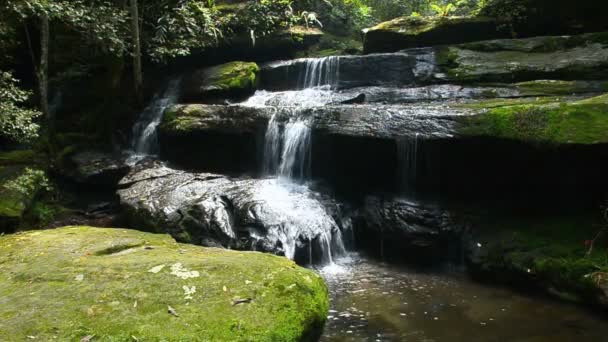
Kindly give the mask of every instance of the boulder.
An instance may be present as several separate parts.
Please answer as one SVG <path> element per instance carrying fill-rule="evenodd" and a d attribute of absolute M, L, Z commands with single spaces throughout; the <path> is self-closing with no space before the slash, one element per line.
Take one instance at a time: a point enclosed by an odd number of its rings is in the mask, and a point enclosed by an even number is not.
<path fill-rule="evenodd" d="M 471 43 L 441 48 L 437 51 L 437 62 L 442 78 L 446 81 L 463 83 L 480 82 L 514 82 L 544 79 L 575 80 L 603 80 L 608 79 L 608 33 L 597 33 L 578 36 L 548 37 L 538 37 L 523 39 L 506 39 Z"/>
<path fill-rule="evenodd" d="M 494 219 L 477 218 L 473 226 L 471 238 L 467 243 L 465 257 L 469 271 L 476 279 L 487 282 L 502 283 L 528 290 L 538 290 L 565 300 L 577 302 L 605 310 L 608 306 L 608 267 L 605 257 L 604 243 L 601 239 L 596 241 L 594 248 L 590 249 L 590 239 L 598 235 L 598 222 L 590 215 L 561 214 L 541 215 L 512 215 L 508 218 L 498 215 Z"/>
<path fill-rule="evenodd" d="M 510 37 L 505 33 L 498 31 L 499 23 L 497 19 L 485 17 L 413 17 L 407 16 L 394 19 L 363 30 L 364 48 L 364 53 L 393 52 L 408 48 L 427 47 L 439 45 L 455 44 L 476 41 Z"/>
<path fill-rule="evenodd" d="M 0 316 L 0 340 L 12 341 L 33 339 L 83 341 L 87 340 L 140 341 L 165 340 L 266 340 L 294 341 L 312 339 L 319 335 L 326 318 L 329 304 L 327 287 L 317 273 L 297 266 L 287 259 L 255 252 L 239 252 L 179 244 L 167 235 L 145 233 L 132 230 L 73 226 L 63 228 L 0 236 L 0 252 L 3 256 L 0 271 L 4 276 L 0 280 Z"/>
<path fill-rule="evenodd" d="M 184 82 L 181 96 L 184 101 L 213 103 L 239 99 L 250 95 L 255 91 L 258 79 L 259 68 L 256 63 L 250 62 L 232 62 L 224 64 L 202 69 L 196 71 Z"/>
<path fill-rule="evenodd" d="M 338 242 L 341 234 L 339 207 L 332 199 L 310 190 L 302 185 L 287 183 L 277 179 L 233 179 L 222 175 L 205 173 L 191 173 L 172 169 L 158 163 L 140 165 L 120 182 L 123 189 L 118 191 L 122 205 L 126 208 L 132 223 L 156 231 L 169 233 L 179 241 L 249 250 L 258 250 L 286 256 L 303 263 L 328 261 L 331 257 L 333 243 Z"/>
<path fill-rule="evenodd" d="M 125 161 L 124 156 L 108 153 L 96 151 L 82 151 L 69 155 L 67 164 L 62 168 L 62 173 L 69 178 L 79 183 L 94 186 L 115 186 L 124 175 L 129 171 L 129 167 Z"/>
<path fill-rule="evenodd" d="M 448 245 L 457 249 L 459 237 L 465 230 L 465 225 L 456 222 L 452 214 L 436 205 L 403 198 L 388 198 L 373 196 L 365 199 L 364 205 L 357 215 L 354 225 L 356 240 L 365 248 L 384 257 L 398 257 L 420 264 L 429 263 L 449 257 Z"/>

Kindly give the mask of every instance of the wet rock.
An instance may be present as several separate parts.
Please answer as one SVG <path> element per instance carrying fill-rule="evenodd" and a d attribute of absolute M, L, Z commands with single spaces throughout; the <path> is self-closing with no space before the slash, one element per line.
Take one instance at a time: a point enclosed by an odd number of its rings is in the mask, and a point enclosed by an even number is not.
<path fill-rule="evenodd" d="M 363 30 L 364 40 L 364 53 L 387 52 L 392 52 L 407 48 L 424 47 L 439 45 L 454 44 L 499 38 L 508 38 L 508 33 L 498 31 L 499 22 L 494 18 L 482 17 L 469 18 L 461 17 L 413 17 L 409 16 L 394 19 Z"/>
<path fill-rule="evenodd" d="M 199 102 L 212 103 L 220 101 L 239 99 L 248 96 L 254 92 L 258 81 L 259 68 L 256 63 L 250 62 L 232 62 L 196 71 L 184 82 L 181 97 L 183 101 L 190 102 Z"/>
<path fill-rule="evenodd" d="M 305 58 L 286 61 L 277 61 L 268 63 L 261 66 L 261 89 L 271 90 L 302 89 L 306 80 L 306 75 L 315 72 L 314 68 L 325 70 L 333 65 L 338 66 L 339 75 L 331 85 L 336 88 L 343 89 L 365 86 L 399 86 L 417 83 L 429 83 L 435 81 L 435 60 L 434 49 L 413 49 L 395 53 L 384 53 L 359 56 L 335 56 L 318 59 Z"/>
<path fill-rule="evenodd" d="M 545 79 L 578 80 L 576 79 L 599 80 L 608 78 L 608 33 L 598 33 L 578 36 L 550 37 L 538 37 L 523 39 L 509 39 L 478 42 L 447 47 L 438 49 L 437 61 L 446 81 L 471 82 L 512 82 Z"/>
<path fill-rule="evenodd" d="M 269 107 L 182 105 L 169 108 L 161 126 L 161 135 L 168 137 L 203 133 L 253 133 L 265 129 L 265 125 L 274 113 L 280 122 L 285 122 L 294 117 L 310 118 L 310 124 L 315 131 L 326 134 L 394 139 L 403 136 L 438 137 L 449 137 L 452 133 L 453 117 L 473 112 L 469 109 L 453 107 L 442 104 L 425 104 L 402 106 L 339 105 L 305 108 L 282 108 L 286 110 Z M 166 143 L 172 142 L 167 138 Z"/>
<path fill-rule="evenodd" d="M 6 303 L 0 307 L 0 341 L 22 341 L 34 338 L 41 341 L 60 340 L 77 341 L 89 336 L 96 340 L 188 340 L 194 338 L 209 340 L 234 340 L 236 321 L 243 336 L 264 340 L 298 341 L 319 333 L 326 319 L 329 303 L 326 285 L 317 273 L 297 266 L 287 259 L 266 254 L 206 248 L 178 243 L 166 234 L 155 234 L 124 229 L 98 228 L 77 226 L 0 236 L 1 272 L 6 275 L 0 279 L 0 290 Z M 233 300 L 250 299 L 255 305 L 244 304 L 232 307 Z M 168 314 L 168 306 L 180 317 Z M 225 293 L 221 287 L 230 289 L 231 293 Z M 245 280 L 251 281 L 255 286 L 246 284 Z"/>
<path fill-rule="evenodd" d="M 125 162 L 125 158 L 120 155 L 94 151 L 84 151 L 73 154 L 69 158 L 68 164 L 60 171 L 67 177 L 79 183 L 96 186 L 109 185 L 116 185 L 121 178 L 129 172 L 129 167 Z"/>
<path fill-rule="evenodd" d="M 340 104 L 360 104 L 365 102 L 366 100 L 366 95 L 364 94 L 360 94 L 355 97 L 347 100 L 341 101 Z"/>
<path fill-rule="evenodd" d="M 234 179 L 221 175 L 205 173 L 192 173 L 171 169 L 159 163 L 141 164 L 121 181 L 122 189 L 118 191 L 122 205 L 126 208 L 133 223 L 158 231 L 167 232 L 180 241 L 241 249 L 259 250 L 287 256 L 294 259 L 298 251 L 304 251 L 305 263 L 309 261 L 309 249 L 320 249 L 322 253 L 315 253 L 323 262 L 329 259 L 333 243 L 340 243 L 339 207 L 332 199 L 310 190 L 305 186 L 282 182 L 277 179 Z"/>
<path fill-rule="evenodd" d="M 446 246 L 450 245 L 453 247 L 458 244 L 454 243 L 465 230 L 465 226 L 457 222 L 452 214 L 438 206 L 405 199 L 396 198 L 368 197 L 358 215 L 354 226 L 358 242 L 362 242 L 365 248 L 384 257 L 395 257 L 404 258 L 410 262 L 423 264 L 430 263 L 450 256 Z M 415 259 L 416 255 L 420 260 Z"/>

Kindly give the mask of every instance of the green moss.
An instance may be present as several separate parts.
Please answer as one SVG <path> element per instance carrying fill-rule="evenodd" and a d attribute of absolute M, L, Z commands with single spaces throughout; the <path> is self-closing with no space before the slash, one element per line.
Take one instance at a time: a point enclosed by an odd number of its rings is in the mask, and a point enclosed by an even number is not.
<path fill-rule="evenodd" d="M 604 95 L 597 98 L 576 102 L 557 102 L 546 104 L 530 104 L 506 106 L 490 106 L 486 113 L 460 118 L 461 126 L 460 133 L 465 136 L 484 136 L 533 142 L 539 142 L 555 144 L 589 144 L 608 143 L 608 97 Z"/>
<path fill-rule="evenodd" d="M 596 82 L 574 81 L 552 80 L 537 80 L 533 81 L 523 82 L 515 84 L 515 88 L 519 90 L 522 95 L 528 96 L 551 95 L 568 95 L 585 93 L 602 92 L 608 91 L 608 82 Z"/>
<path fill-rule="evenodd" d="M 598 240 L 592 253 L 587 256 L 588 246 L 585 242 L 594 238 L 603 223 L 597 221 L 593 215 L 586 216 L 568 216 L 534 217 L 526 219 L 517 219 L 512 216 L 495 218 L 489 222 L 481 223 L 480 239 L 484 242 L 481 248 L 482 252 L 479 262 L 482 270 L 491 276 L 504 281 L 512 281 L 516 279 L 526 279 L 529 288 L 533 284 L 544 288 L 549 292 L 567 300 L 585 301 L 598 305 L 598 298 L 605 296 L 601 289 L 607 279 L 599 278 L 608 271 L 608 254 L 605 248 L 606 240 Z"/>
<path fill-rule="evenodd" d="M 254 89 L 257 84 L 257 77 L 260 69 L 256 63 L 250 62 L 241 62 L 237 61 L 224 64 L 210 69 L 208 78 L 205 80 L 209 88 L 225 90 L 237 90 Z"/>
<path fill-rule="evenodd" d="M 328 311 L 328 295 L 326 286 L 316 273 L 299 267 L 285 258 L 254 252 L 240 252 L 178 244 L 168 236 L 121 229 L 108 229 L 85 227 L 68 227 L 0 237 L 0 272 L 8 276 L 0 278 L 0 339 L 4 341 L 21 341 L 32 335 L 38 340 L 79 340 L 91 334 L 99 341 L 297 341 L 322 325 Z M 175 275 L 179 262 L 188 272 L 181 278 Z M 117 245 L 130 247 L 112 253 L 100 253 Z M 252 302 L 235 305 L 233 300 L 250 298 Z M 185 289 L 197 288 L 190 299 Z M 172 307 L 180 317 L 168 313 L 168 306 Z"/>

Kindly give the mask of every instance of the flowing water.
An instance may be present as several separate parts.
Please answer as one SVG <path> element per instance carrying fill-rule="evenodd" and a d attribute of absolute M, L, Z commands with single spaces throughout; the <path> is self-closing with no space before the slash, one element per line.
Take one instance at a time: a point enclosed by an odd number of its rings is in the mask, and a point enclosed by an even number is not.
<path fill-rule="evenodd" d="M 131 154 L 130 161 L 136 161 L 146 156 L 157 154 L 160 150 L 158 140 L 157 128 L 162 120 L 163 114 L 166 108 L 171 105 L 176 103 L 179 95 L 180 82 L 179 78 L 169 81 L 165 90 L 156 94 L 148 106 L 143 111 L 140 115 L 133 128 L 131 144 Z"/>
<path fill-rule="evenodd" d="M 321 341 L 400 341 L 433 342 L 509 342 L 514 341 L 537 342 L 608 341 L 608 325 L 606 321 L 576 306 L 545 299 L 520 294 L 504 288 L 485 286 L 472 282 L 459 273 L 422 273 L 370 260 L 354 255 L 320 270 L 330 287 L 331 309 Z"/>
<path fill-rule="evenodd" d="M 397 147 L 397 159 L 398 163 L 397 168 L 397 177 L 401 193 L 407 196 L 411 196 L 415 195 L 414 187 L 416 183 L 418 168 L 418 147 L 419 139 L 417 134 L 414 138 L 401 138 L 396 141 Z"/>

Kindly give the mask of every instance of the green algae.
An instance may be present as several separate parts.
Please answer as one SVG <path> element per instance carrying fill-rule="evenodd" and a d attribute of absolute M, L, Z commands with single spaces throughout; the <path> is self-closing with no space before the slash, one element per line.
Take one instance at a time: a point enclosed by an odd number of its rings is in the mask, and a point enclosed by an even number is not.
<path fill-rule="evenodd" d="M 53 230 L 39 231 L 0 237 L 0 272 L 5 275 L 0 281 L 0 341 L 14 341 L 32 338 L 36 340 L 79 340 L 86 336 L 94 336 L 95 341 L 294 341 L 310 337 L 323 325 L 328 308 L 327 287 L 316 273 L 299 267 L 285 258 L 254 252 L 240 252 L 178 244 L 168 236 L 140 232 L 131 230 L 84 227 L 66 227 Z M 251 299 L 246 303 L 235 304 L 237 299 Z M 115 246 L 129 246 L 125 249 L 114 250 Z M 178 316 L 168 313 L 169 305 Z"/>

